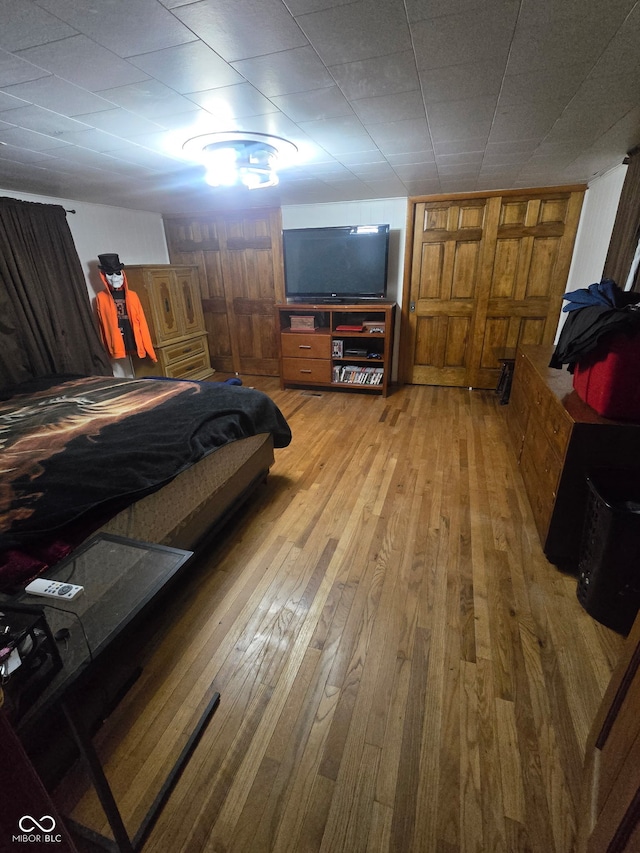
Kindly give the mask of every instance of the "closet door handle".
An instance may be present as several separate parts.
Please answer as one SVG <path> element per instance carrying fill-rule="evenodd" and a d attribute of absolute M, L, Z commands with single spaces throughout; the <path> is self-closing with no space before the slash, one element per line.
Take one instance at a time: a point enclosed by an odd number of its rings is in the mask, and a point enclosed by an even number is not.
<path fill-rule="evenodd" d="M 309 345 L 299 345 L 300 350 L 301 349 L 305 349 L 310 350 L 311 348 L 311 346 Z"/>

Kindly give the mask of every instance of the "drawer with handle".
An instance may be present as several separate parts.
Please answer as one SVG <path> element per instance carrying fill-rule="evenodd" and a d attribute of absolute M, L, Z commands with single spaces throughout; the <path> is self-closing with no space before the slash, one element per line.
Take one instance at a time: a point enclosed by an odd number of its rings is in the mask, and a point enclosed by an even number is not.
<path fill-rule="evenodd" d="M 331 339 L 329 335 L 310 333 L 302 334 L 284 334 L 281 336 L 282 346 L 282 353 L 284 358 L 295 358 L 328 359 L 331 357 Z"/>
<path fill-rule="evenodd" d="M 163 348 L 163 355 L 165 364 L 170 365 L 187 357 L 191 358 L 197 355 L 201 355 L 206 352 L 206 341 L 205 337 L 197 337 L 178 343 L 171 344 Z"/>
<path fill-rule="evenodd" d="M 283 358 L 283 379 L 286 381 L 296 381 L 312 383 L 316 382 L 321 383 L 331 383 L 331 363 L 327 360 L 308 358 Z"/>

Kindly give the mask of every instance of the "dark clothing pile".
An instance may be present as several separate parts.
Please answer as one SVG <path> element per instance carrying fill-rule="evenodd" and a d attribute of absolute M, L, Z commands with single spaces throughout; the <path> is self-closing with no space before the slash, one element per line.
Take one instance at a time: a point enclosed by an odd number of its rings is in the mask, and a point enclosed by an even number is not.
<path fill-rule="evenodd" d="M 623 291 L 609 278 L 585 288 L 567 293 L 563 296 L 567 303 L 562 309 L 569 314 L 559 336 L 555 350 L 550 361 L 549 367 L 561 369 L 565 363 L 569 372 L 573 373 L 575 364 L 586 354 L 594 350 L 604 336 L 618 333 L 635 334 L 640 332 L 640 293 Z"/>

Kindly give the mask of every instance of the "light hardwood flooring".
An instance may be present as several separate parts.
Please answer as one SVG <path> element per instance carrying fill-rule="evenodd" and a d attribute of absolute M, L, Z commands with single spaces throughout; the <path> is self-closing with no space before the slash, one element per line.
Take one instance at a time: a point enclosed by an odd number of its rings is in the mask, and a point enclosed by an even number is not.
<path fill-rule="evenodd" d="M 274 379 L 246 381 L 269 392 L 290 422 L 294 442 L 277 452 L 270 479 L 215 549 L 211 551 L 164 614 L 153 621 L 154 634 L 144 652 L 144 673 L 95 738 L 130 831 L 134 831 L 212 690 L 221 691 L 221 703 L 144 848 L 144 853 L 281 853 L 459 853 L 569 853 L 577 823 L 583 752 L 588 730 L 619 654 L 622 638 L 595 622 L 577 603 L 575 578 L 564 575 L 545 560 L 507 434 L 504 411 L 493 393 L 447 388 L 407 386 L 384 398 L 363 393 L 281 391 Z M 57 794 L 65 809 L 104 832 L 106 828 L 94 799 L 73 772 Z"/>

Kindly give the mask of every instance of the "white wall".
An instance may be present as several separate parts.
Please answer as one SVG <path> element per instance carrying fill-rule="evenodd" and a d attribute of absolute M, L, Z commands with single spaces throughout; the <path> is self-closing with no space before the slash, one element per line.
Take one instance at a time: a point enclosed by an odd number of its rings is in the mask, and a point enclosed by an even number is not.
<path fill-rule="evenodd" d="M 585 195 L 565 292 L 585 288 L 601 279 L 627 166 L 622 164 L 594 179 L 590 184 Z M 567 316 L 561 312 L 557 331 L 556 340 Z M 620 287 L 624 287 L 624 282 L 619 282 Z"/>

